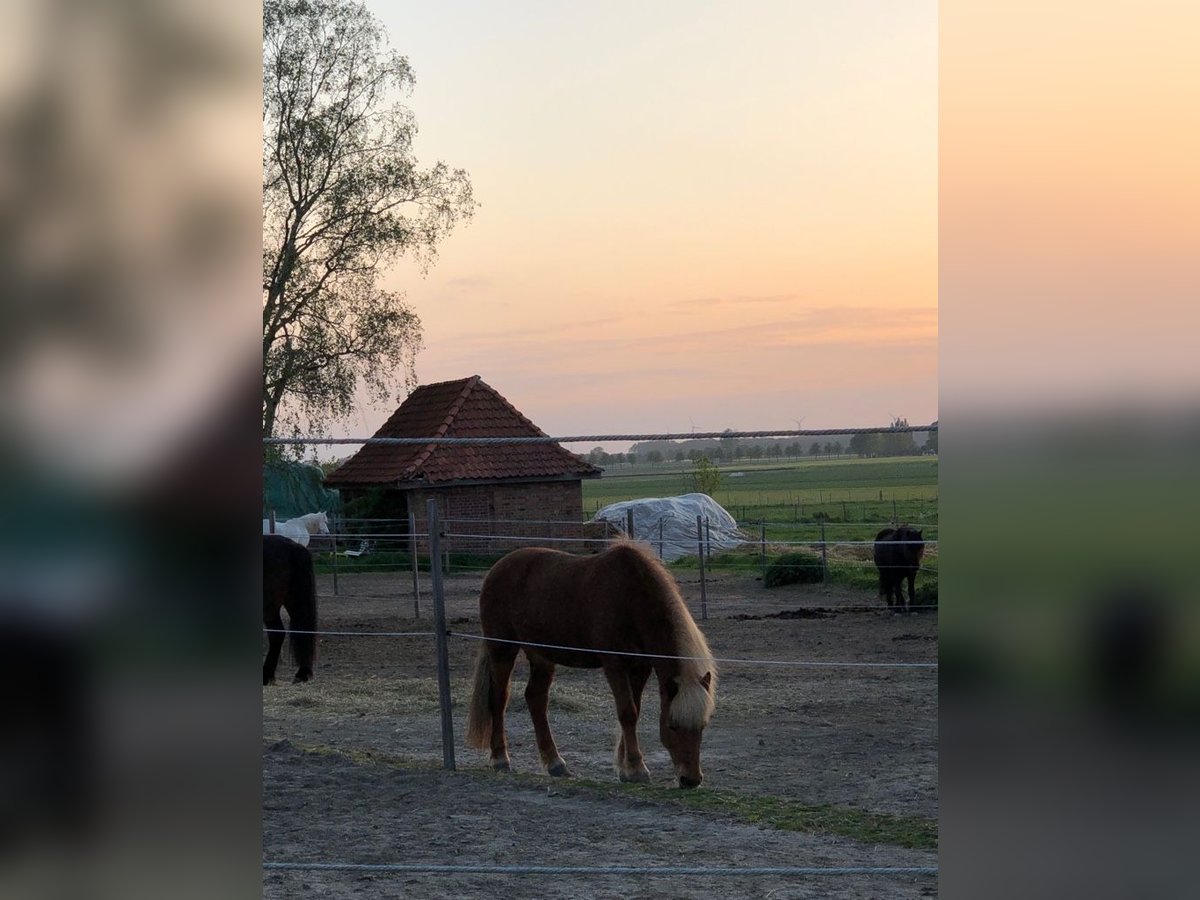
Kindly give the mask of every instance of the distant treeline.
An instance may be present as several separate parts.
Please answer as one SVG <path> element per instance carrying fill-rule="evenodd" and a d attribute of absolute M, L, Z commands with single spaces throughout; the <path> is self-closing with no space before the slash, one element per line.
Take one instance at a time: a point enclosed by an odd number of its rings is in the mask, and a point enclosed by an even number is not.
<path fill-rule="evenodd" d="M 862 457 L 903 456 L 937 451 L 937 431 L 902 432 L 872 434 L 835 434 L 813 438 L 717 438 L 677 441 L 647 441 L 634 444 L 627 453 L 610 454 L 598 447 L 586 455 L 596 465 L 695 461 L 703 456 L 713 462 L 732 462 L 740 460 L 852 455 Z M 908 427 L 906 419 L 896 419 L 892 427 Z"/>

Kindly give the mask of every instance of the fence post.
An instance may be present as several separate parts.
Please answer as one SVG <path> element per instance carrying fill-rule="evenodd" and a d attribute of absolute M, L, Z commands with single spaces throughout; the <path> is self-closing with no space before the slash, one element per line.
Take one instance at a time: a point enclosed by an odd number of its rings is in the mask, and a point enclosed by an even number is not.
<path fill-rule="evenodd" d="M 332 565 L 333 593 L 336 598 L 339 592 L 338 577 L 338 555 L 337 532 L 340 526 L 336 517 L 331 535 L 332 543 Z"/>
<path fill-rule="evenodd" d="M 269 534 L 276 534 L 276 514 L 273 508 L 272 510 L 269 511 Z"/>
<path fill-rule="evenodd" d="M 825 528 L 825 522 L 823 518 L 820 523 L 821 545 L 821 552 L 823 564 L 822 569 L 822 581 L 824 582 L 827 578 L 827 571 L 828 567 L 827 558 L 827 550 Z"/>
<path fill-rule="evenodd" d="M 698 552 L 699 565 L 701 600 L 701 616 L 702 620 L 707 620 L 706 583 L 705 566 L 704 541 L 704 533 L 702 521 L 702 517 L 698 514 L 696 518 L 697 530 Z"/>
<path fill-rule="evenodd" d="M 766 523 L 764 519 L 760 524 L 760 559 L 763 577 L 765 577 L 766 569 L 767 565 L 766 560 Z"/>
<path fill-rule="evenodd" d="M 436 499 L 430 499 L 427 506 L 430 537 L 431 559 L 438 560 L 439 564 L 432 566 L 433 597 L 434 603 L 438 690 L 441 719 L 443 766 L 447 771 L 455 771 L 454 744 L 450 689 L 446 620 L 444 594 L 439 556 L 440 548 L 440 525 Z"/>
<path fill-rule="evenodd" d="M 708 559 L 711 560 L 711 525 L 709 517 L 705 517 L 704 523 L 705 529 L 705 545 Z"/>
<path fill-rule="evenodd" d="M 893 496 L 893 524 L 899 524 L 897 509 L 897 505 L 895 496 Z"/>
<path fill-rule="evenodd" d="M 658 520 L 659 554 L 660 560 L 662 560 L 664 551 L 663 542 L 663 517 Z"/>
<path fill-rule="evenodd" d="M 412 568 L 414 611 L 414 618 L 420 619 L 419 567 L 417 551 L 416 520 L 415 513 L 410 512 L 408 516 L 409 538 L 409 549 Z"/>
<path fill-rule="evenodd" d="M 634 515 L 632 507 L 627 508 L 626 517 L 626 532 L 630 540 L 634 540 Z"/>

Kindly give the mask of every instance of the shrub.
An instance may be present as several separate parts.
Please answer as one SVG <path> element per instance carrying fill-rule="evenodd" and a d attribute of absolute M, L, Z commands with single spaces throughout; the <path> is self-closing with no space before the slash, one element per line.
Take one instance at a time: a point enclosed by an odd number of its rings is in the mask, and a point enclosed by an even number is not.
<path fill-rule="evenodd" d="M 824 580 L 824 567 L 822 558 L 818 554 L 802 552 L 792 552 L 777 558 L 768 567 L 763 578 L 763 585 L 768 588 L 797 583 L 818 583 Z"/>
<path fill-rule="evenodd" d="M 930 582 L 918 585 L 915 592 L 915 606 L 923 606 L 938 607 L 938 585 L 937 580 Z"/>

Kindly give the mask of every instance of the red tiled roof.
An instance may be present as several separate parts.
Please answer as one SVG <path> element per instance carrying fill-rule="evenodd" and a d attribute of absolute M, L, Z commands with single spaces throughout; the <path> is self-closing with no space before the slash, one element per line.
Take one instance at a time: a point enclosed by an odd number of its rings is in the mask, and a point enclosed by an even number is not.
<path fill-rule="evenodd" d="M 386 485 L 411 481 L 436 483 L 465 480 L 532 478 L 591 477 L 599 474 L 601 470 L 557 444 L 427 445 L 365 445 L 325 480 L 331 486 Z M 416 389 L 381 427 L 374 437 L 486 437 L 547 436 L 478 375 L 463 379 L 423 386 Z"/>

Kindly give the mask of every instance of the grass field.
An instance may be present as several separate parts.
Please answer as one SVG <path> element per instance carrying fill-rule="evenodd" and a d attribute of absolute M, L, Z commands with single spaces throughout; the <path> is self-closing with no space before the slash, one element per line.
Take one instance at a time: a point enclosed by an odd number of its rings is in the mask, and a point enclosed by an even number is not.
<path fill-rule="evenodd" d="M 741 523 L 768 522 L 768 540 L 819 540 L 819 525 L 824 520 L 831 539 L 864 539 L 874 536 L 877 524 L 899 520 L 925 527 L 927 537 L 936 537 L 938 460 L 934 456 L 873 459 L 841 459 L 746 461 L 720 466 L 721 484 L 712 496 Z M 612 467 L 602 478 L 583 481 L 584 511 L 589 516 L 609 503 L 639 498 L 672 496 L 693 491 L 690 462 L 666 465 Z"/>
<path fill-rule="evenodd" d="M 767 562 L 806 543 L 816 553 L 821 541 L 827 542 L 826 580 L 872 592 L 877 578 L 869 542 L 882 525 L 894 521 L 908 522 L 922 528 L 926 541 L 938 540 L 937 457 L 924 456 L 903 458 L 746 461 L 720 467 L 722 480 L 713 497 L 733 515 L 751 542 L 732 552 L 715 554 L 706 562 L 710 569 L 747 573 L 748 577 L 760 572 Z M 589 518 L 602 506 L 622 500 L 679 495 L 693 491 L 690 462 L 612 467 L 603 477 L 583 481 L 584 515 Z M 339 570 L 346 575 L 358 571 L 406 571 L 412 566 L 407 552 L 380 549 L 366 557 L 339 560 Z M 452 554 L 450 571 L 485 571 L 496 558 L 466 554 Z M 937 550 L 934 544 L 925 550 L 923 582 L 931 587 L 936 605 Z M 328 552 L 316 552 L 317 566 L 320 572 L 332 571 L 332 560 Z M 685 557 L 672 564 L 672 568 L 686 570 L 698 567 L 697 557 Z M 421 570 L 428 571 L 428 560 L 422 557 Z"/>

